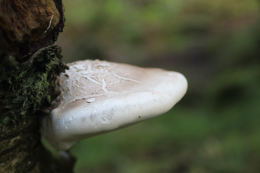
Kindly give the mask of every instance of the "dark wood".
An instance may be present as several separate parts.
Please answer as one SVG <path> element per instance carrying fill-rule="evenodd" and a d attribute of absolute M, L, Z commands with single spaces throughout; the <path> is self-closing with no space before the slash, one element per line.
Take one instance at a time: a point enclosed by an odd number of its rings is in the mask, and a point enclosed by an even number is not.
<path fill-rule="evenodd" d="M 58 33 L 62 31 L 64 26 L 64 20 L 63 9 L 62 5 L 61 0 L 0 0 L 0 46 L 7 54 L 11 54 L 15 56 L 18 60 L 23 61 L 27 59 L 35 52 L 39 49 L 55 42 L 58 36 Z"/>
<path fill-rule="evenodd" d="M 57 46 L 53 45 L 64 26 L 64 18 L 62 4 L 61 0 L 0 0 L 0 173 L 72 173 L 75 159 L 65 159 L 60 156 L 54 157 L 43 145 L 41 141 L 40 126 L 40 120 L 44 114 L 42 110 L 48 110 L 52 105 L 52 101 L 58 96 L 59 92 L 56 82 L 57 76 L 67 68 L 62 62 L 61 49 Z"/>

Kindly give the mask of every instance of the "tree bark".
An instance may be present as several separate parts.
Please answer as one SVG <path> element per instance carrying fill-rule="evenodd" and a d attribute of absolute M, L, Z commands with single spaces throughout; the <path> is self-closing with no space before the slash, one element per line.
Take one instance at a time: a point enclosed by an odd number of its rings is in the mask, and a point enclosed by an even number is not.
<path fill-rule="evenodd" d="M 59 93 L 56 82 L 56 77 L 67 68 L 62 62 L 61 50 L 58 46 L 53 45 L 64 26 L 64 21 L 63 10 L 61 0 L 32 0 L 28 1 L 20 0 L 0 0 L 0 173 L 69 173 L 73 172 L 73 162 L 68 162 L 59 157 L 54 157 L 49 151 L 45 149 L 41 142 L 40 125 L 40 120 L 52 105 L 52 101 L 56 98 Z"/>
<path fill-rule="evenodd" d="M 61 0 L 32 0 L 28 1 L 20 0 L 0 0 L 0 47 L 6 51 L 7 53 L 15 56 L 17 60 L 24 61 L 26 60 L 34 53 L 39 49 L 55 42 L 58 36 L 58 33 L 62 31 L 64 26 L 64 20 L 63 9 Z"/>

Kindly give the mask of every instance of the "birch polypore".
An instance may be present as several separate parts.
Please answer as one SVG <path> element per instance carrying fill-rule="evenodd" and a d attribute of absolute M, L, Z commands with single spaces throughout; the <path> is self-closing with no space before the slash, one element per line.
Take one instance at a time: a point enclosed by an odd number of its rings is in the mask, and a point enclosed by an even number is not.
<path fill-rule="evenodd" d="M 101 133 L 106 132 L 138 122 L 164 113 L 171 109 L 184 95 L 187 89 L 187 82 L 184 76 L 180 73 L 154 68 L 143 68 L 130 65 L 96 60 L 88 60 L 84 61 L 80 61 L 69 64 L 69 69 L 59 77 L 58 82 L 60 86 L 61 94 L 57 100 L 58 106 L 51 111 L 51 115 L 43 119 L 42 126 L 42 131 L 47 140 L 56 148 L 60 150 L 64 150 L 69 148 L 76 142 L 82 139 Z"/>

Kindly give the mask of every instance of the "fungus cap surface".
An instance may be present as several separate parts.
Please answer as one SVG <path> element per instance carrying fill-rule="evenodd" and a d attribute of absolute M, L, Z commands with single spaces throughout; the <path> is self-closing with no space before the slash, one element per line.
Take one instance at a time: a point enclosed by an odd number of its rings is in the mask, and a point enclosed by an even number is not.
<path fill-rule="evenodd" d="M 86 60 L 68 64 L 69 68 L 65 73 L 61 74 L 58 80 L 60 87 L 61 93 L 57 101 L 59 103 L 57 107 L 51 111 L 51 115 L 43 119 L 42 126 L 42 133 L 51 144 L 56 148 L 62 150 L 68 149 L 76 142 L 82 139 L 101 133 L 109 131 L 153 117 L 164 113 L 171 109 L 184 95 L 187 89 L 187 82 L 184 76 L 179 73 L 153 68 L 143 68 L 130 65 L 96 60 Z"/>

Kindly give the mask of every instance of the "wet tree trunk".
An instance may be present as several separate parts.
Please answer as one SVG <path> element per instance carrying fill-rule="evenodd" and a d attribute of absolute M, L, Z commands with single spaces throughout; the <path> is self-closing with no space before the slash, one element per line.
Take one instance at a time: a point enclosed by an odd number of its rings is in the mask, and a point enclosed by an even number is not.
<path fill-rule="evenodd" d="M 48 108 L 52 107 L 52 102 L 59 93 L 56 84 L 56 77 L 67 68 L 62 62 L 61 50 L 58 46 L 54 45 L 59 33 L 63 30 L 64 20 L 62 4 L 61 0 L 32 0 L 28 1 L 20 0 L 0 0 L 0 173 L 71 173 L 73 168 L 73 163 L 68 163 L 60 158 L 52 156 L 43 146 L 41 142 L 40 127 L 40 120 L 44 113 L 48 112 Z"/>

